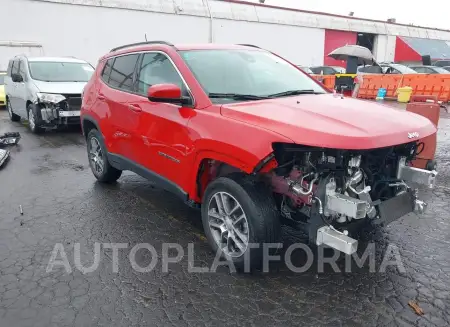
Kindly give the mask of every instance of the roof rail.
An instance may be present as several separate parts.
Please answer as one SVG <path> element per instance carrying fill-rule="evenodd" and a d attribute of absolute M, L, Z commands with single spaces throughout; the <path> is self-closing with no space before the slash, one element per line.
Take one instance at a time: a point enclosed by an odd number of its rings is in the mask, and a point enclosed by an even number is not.
<path fill-rule="evenodd" d="M 145 42 L 141 42 L 129 44 L 117 47 L 112 49 L 110 52 L 114 52 L 118 50 L 124 49 L 129 47 L 140 46 L 138 45 L 156 44 L 161 44 L 170 46 L 174 47 L 175 46 L 171 43 L 164 41 L 143 41 Z"/>
<path fill-rule="evenodd" d="M 255 45 L 249 44 L 239 44 L 237 45 L 251 47 L 261 49 L 260 47 Z"/>

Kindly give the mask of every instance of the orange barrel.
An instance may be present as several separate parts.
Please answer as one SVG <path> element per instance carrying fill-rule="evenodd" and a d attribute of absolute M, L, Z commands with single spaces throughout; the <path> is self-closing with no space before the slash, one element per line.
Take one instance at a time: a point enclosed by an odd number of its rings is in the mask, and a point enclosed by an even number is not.
<path fill-rule="evenodd" d="M 407 106 L 406 110 L 418 114 L 427 118 L 437 127 L 438 125 L 440 113 L 440 105 L 438 102 L 437 96 L 411 96 L 411 102 Z M 433 170 L 435 166 L 434 160 L 436 151 L 437 141 L 437 133 L 433 134 L 420 140 L 424 147 L 419 148 L 419 154 L 416 159 L 412 163 L 412 165 L 417 168 Z"/>

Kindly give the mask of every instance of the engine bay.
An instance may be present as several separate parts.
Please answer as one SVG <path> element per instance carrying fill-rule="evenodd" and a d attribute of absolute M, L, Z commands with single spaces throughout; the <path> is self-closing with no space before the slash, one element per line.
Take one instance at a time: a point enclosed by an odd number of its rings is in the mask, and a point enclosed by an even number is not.
<path fill-rule="evenodd" d="M 353 222 L 364 219 L 379 220 L 388 223 L 401 217 L 412 211 L 423 212 L 427 205 L 418 198 L 418 191 L 407 183 L 422 184 L 432 188 L 438 172 L 411 167 L 411 163 L 423 149 L 423 143 L 412 142 L 387 148 L 365 150 L 347 150 L 319 148 L 280 143 L 274 144 L 274 156 L 278 165 L 267 176 L 274 192 L 281 214 L 286 220 L 306 224 L 310 223 L 314 216 L 320 217 L 324 226 L 336 233 L 348 234 L 346 227 Z"/>

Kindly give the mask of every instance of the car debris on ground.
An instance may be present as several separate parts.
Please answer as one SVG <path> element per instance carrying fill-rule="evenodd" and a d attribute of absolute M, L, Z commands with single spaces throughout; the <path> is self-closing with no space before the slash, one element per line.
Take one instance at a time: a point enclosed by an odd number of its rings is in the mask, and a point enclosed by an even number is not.
<path fill-rule="evenodd" d="M 0 147 L 4 146 L 13 145 L 17 145 L 21 138 L 20 133 L 16 132 L 11 132 L 13 133 L 6 133 L 0 136 Z M 7 161 L 10 155 L 10 151 L 8 150 L 0 149 L 0 167 L 2 167 Z"/>

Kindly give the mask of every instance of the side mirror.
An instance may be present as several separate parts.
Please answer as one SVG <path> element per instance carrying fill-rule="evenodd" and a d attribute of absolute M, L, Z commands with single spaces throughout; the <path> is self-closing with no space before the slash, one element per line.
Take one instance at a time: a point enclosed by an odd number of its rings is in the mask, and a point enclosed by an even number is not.
<path fill-rule="evenodd" d="M 174 84 L 156 84 L 149 87 L 148 90 L 148 99 L 153 102 L 168 103 L 184 105 L 189 105 L 193 103 L 190 97 L 182 96 L 182 92 L 180 87 Z"/>
<path fill-rule="evenodd" d="M 18 83 L 22 83 L 24 81 L 22 76 L 18 74 L 12 74 L 11 77 L 13 82 Z"/>

